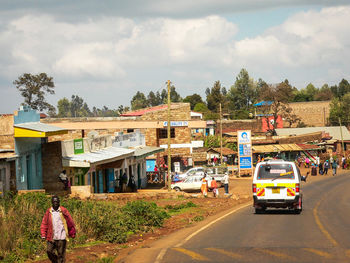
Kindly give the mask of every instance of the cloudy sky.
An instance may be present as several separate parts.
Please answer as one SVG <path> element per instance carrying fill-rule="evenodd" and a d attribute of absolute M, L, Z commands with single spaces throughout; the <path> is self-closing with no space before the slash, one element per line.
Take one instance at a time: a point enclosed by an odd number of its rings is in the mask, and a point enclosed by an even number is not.
<path fill-rule="evenodd" d="M 205 89 L 219 79 L 227 89 L 233 84 L 240 70 L 245 67 L 253 80 L 261 78 L 269 83 L 277 83 L 287 78 L 294 87 L 303 88 L 310 82 L 319 87 L 326 83 L 331 85 L 338 84 L 343 77 L 350 81 L 350 0 L 179 0 L 175 1 L 161 0 L 107 0 L 103 1 L 83 0 L 0 0 L 0 94 L 1 100 L 0 113 L 11 113 L 18 108 L 23 99 L 12 82 L 24 73 L 38 74 L 43 71 L 54 78 L 56 94 L 47 96 L 48 101 L 56 107 L 58 100 L 64 97 L 70 98 L 73 94 L 82 97 L 91 108 L 105 106 L 114 109 L 121 105 L 128 106 L 137 91 L 147 94 L 151 91 L 158 91 L 166 87 L 165 83 L 169 79 L 183 98 L 196 92 L 204 97 Z"/>

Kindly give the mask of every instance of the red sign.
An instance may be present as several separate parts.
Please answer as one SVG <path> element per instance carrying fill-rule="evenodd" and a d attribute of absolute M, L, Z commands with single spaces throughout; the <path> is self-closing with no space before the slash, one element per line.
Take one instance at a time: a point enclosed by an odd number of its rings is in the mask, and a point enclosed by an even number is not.
<path fill-rule="evenodd" d="M 270 116 L 268 117 L 269 129 L 268 128 L 265 116 L 263 119 L 262 117 L 262 130 L 263 132 L 267 132 L 270 129 L 271 130 L 273 129 L 274 117 L 272 116 Z M 283 121 L 280 115 L 279 117 L 278 115 L 277 120 L 277 124 L 276 128 L 283 128 Z"/>

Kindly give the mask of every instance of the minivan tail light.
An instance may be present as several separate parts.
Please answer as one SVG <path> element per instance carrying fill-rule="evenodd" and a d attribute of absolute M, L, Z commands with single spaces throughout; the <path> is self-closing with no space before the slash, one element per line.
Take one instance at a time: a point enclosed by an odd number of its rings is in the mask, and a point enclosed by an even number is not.
<path fill-rule="evenodd" d="M 255 193 L 257 192 L 256 184 L 253 184 L 252 188 L 254 189 L 252 189 L 254 194 Z"/>
<path fill-rule="evenodd" d="M 298 182 L 295 186 L 296 193 L 297 191 L 299 194 L 300 190 L 300 185 Z"/>

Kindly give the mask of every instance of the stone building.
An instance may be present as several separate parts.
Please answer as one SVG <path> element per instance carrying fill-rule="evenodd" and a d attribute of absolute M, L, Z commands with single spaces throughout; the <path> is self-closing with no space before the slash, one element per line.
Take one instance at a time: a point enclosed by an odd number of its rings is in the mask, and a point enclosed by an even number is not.
<path fill-rule="evenodd" d="M 290 103 L 289 106 L 293 109 L 293 113 L 298 116 L 305 125 L 309 127 L 321 127 L 329 125 L 330 101 L 312 101 L 310 102 L 300 102 Z M 289 127 L 288 123 L 284 123 L 285 127 Z"/>

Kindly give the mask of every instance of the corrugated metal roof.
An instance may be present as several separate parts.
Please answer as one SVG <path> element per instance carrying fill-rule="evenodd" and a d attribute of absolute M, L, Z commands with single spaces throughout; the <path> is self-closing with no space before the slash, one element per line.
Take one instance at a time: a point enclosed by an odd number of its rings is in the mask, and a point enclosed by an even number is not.
<path fill-rule="evenodd" d="M 151 155 L 160 152 L 162 152 L 166 149 L 159 147 L 158 147 L 145 146 L 136 148 L 132 149 L 135 150 L 134 155 L 136 157 L 141 157 Z"/>
<path fill-rule="evenodd" d="M 346 127 L 345 126 L 341 126 L 342 135 L 341 137 L 340 127 L 338 126 L 333 126 L 331 127 L 316 127 L 296 128 L 290 128 L 276 129 L 276 131 L 279 136 L 284 135 L 299 135 L 316 132 L 323 131 L 327 133 L 334 139 L 338 140 L 342 140 L 342 136 L 344 141 L 345 140 L 350 140 L 350 133 Z"/>
<path fill-rule="evenodd" d="M 65 129 L 51 125 L 46 124 L 39 122 L 30 122 L 26 123 L 14 124 L 14 127 L 20 128 L 27 129 L 35 131 L 44 132 L 52 132 L 63 131 L 67 130 Z"/>
<path fill-rule="evenodd" d="M 122 148 L 114 147 L 108 147 L 97 151 L 80 154 L 76 154 L 71 156 L 63 157 L 63 159 L 72 162 L 95 164 L 99 163 L 99 164 L 111 162 L 131 156 L 132 156 L 135 150 L 131 149 Z"/>
<path fill-rule="evenodd" d="M 253 145 L 253 147 L 252 148 L 254 153 L 263 153 L 276 152 L 295 151 L 302 151 L 303 149 L 297 145 L 295 144 L 273 144 L 269 145 Z"/>

